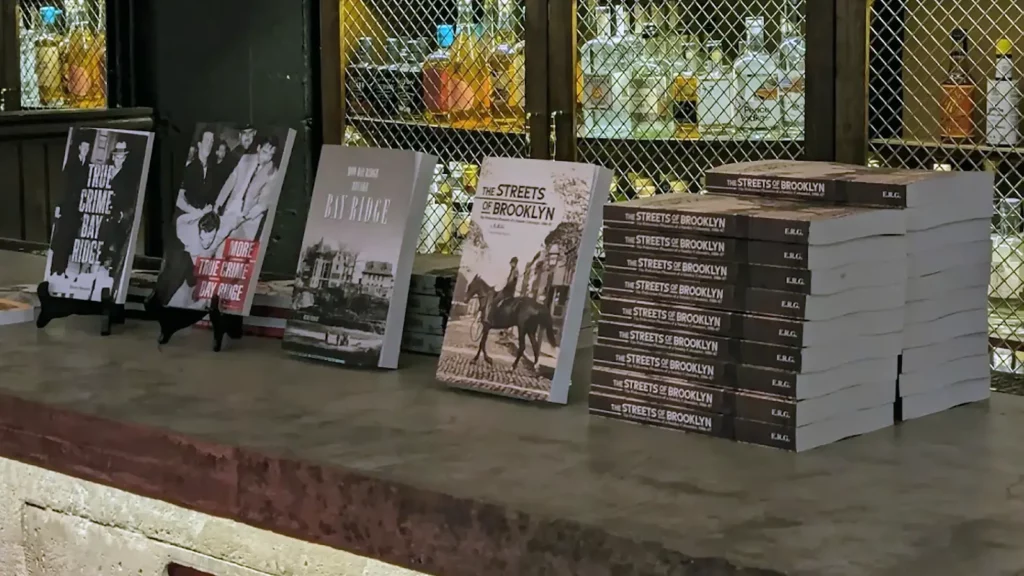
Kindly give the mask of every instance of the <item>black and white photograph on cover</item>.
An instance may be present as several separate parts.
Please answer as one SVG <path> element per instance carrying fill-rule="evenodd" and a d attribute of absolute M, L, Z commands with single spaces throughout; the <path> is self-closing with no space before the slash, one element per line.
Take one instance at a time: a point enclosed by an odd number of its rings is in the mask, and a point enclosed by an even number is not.
<path fill-rule="evenodd" d="M 173 226 L 165 242 L 164 262 L 157 285 L 156 294 L 164 306 L 183 308 L 202 308 L 208 305 L 209 297 L 200 297 L 196 292 L 198 281 L 194 266 L 198 258 L 216 258 L 228 238 L 253 241 L 262 239 L 269 210 L 275 209 L 286 167 L 281 166 L 289 131 L 285 128 L 215 123 L 197 124 L 190 146 L 183 177 L 174 202 Z"/>
<path fill-rule="evenodd" d="M 100 301 L 103 289 L 109 289 L 113 301 L 123 302 L 127 283 L 123 281 L 131 269 L 127 262 L 135 230 L 136 212 L 141 209 L 142 192 L 140 188 L 146 171 L 151 134 L 146 133 L 74 127 L 69 134 L 62 170 L 63 191 L 54 209 L 51 240 L 45 277 L 51 295 L 82 300 Z"/>
<path fill-rule="evenodd" d="M 291 351 L 358 366 L 376 366 L 383 344 L 390 302 L 393 291 L 395 264 L 385 259 L 394 251 L 375 249 L 373 239 L 368 237 L 362 251 L 350 246 L 330 242 L 321 237 L 319 241 L 304 248 L 301 254 L 296 282 L 293 288 L 293 308 L 284 336 L 285 348 Z M 322 220 L 310 222 L 310 225 L 333 223 Z M 400 235 L 402 231 L 389 231 Z"/>
<path fill-rule="evenodd" d="M 463 245 L 463 254 L 437 375 L 443 381 L 495 393 L 540 400 L 548 398 L 560 350 L 561 333 L 569 291 L 575 275 L 583 229 L 587 217 L 589 181 L 570 177 L 556 177 L 545 207 L 553 207 L 554 225 L 546 234 L 517 233 L 526 230 L 512 230 L 515 224 L 484 219 L 481 227 L 478 208 L 474 208 L 474 219 Z M 537 223 L 518 223 L 536 229 Z"/>

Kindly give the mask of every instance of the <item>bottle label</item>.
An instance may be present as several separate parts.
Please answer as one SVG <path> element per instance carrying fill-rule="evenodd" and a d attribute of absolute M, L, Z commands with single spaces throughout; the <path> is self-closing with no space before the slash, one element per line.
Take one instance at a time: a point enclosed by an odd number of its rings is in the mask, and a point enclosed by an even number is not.
<path fill-rule="evenodd" d="M 87 95 L 90 89 L 92 81 L 87 67 L 79 65 L 69 64 L 68 69 L 68 93 L 75 97 L 83 98 Z"/>
<path fill-rule="evenodd" d="M 673 117 L 677 127 L 692 127 L 698 125 L 698 78 L 677 76 L 673 82 L 671 92 Z"/>
<path fill-rule="evenodd" d="M 448 110 L 454 112 L 470 110 L 473 108 L 475 92 L 471 83 L 455 75 L 449 75 L 448 78 L 450 89 L 448 105 Z"/>
<path fill-rule="evenodd" d="M 974 85 L 956 85 L 944 84 L 942 88 L 943 92 L 940 129 L 943 137 L 956 139 L 972 137 L 974 133 L 974 126 L 972 118 L 974 106 Z"/>
<path fill-rule="evenodd" d="M 741 78 L 742 86 L 737 113 L 738 123 L 745 128 L 756 130 L 771 129 L 778 125 L 781 119 L 781 112 L 779 104 L 779 90 L 776 79 L 772 76 L 761 74 L 752 74 Z"/>
<path fill-rule="evenodd" d="M 634 74 L 630 83 L 629 111 L 631 119 L 635 122 L 655 122 L 665 114 L 665 86 L 663 82 L 663 77 L 646 74 Z"/>
<path fill-rule="evenodd" d="M 451 97 L 451 82 L 449 73 L 443 69 L 429 69 L 424 71 L 423 76 L 423 82 L 424 104 L 428 113 L 437 114 L 442 114 L 449 111 L 449 104 Z"/>
<path fill-rule="evenodd" d="M 994 80 L 989 82 L 987 97 L 986 122 L 986 139 L 989 144 L 995 146 L 1013 146 L 1017 144 L 1019 137 L 1019 111 L 1020 93 L 1013 81 L 1007 80 Z"/>
<path fill-rule="evenodd" d="M 727 77 L 720 78 L 706 78 L 701 80 L 698 87 L 698 120 L 701 127 L 729 125 L 734 121 L 733 92 L 731 82 Z"/>
<path fill-rule="evenodd" d="M 783 115 L 786 125 L 803 129 L 805 109 L 805 98 L 804 79 L 802 74 L 797 73 L 783 78 L 783 83 L 780 87 L 782 97 Z"/>
<path fill-rule="evenodd" d="M 590 109 L 608 110 L 612 108 L 614 102 L 613 85 L 613 79 L 612 75 L 604 74 L 587 74 L 584 79 L 584 105 Z"/>

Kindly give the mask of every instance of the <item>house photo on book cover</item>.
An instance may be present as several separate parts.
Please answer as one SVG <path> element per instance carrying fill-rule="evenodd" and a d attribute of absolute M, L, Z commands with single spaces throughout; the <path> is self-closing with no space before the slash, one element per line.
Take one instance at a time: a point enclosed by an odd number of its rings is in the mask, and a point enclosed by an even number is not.
<path fill-rule="evenodd" d="M 191 309 L 207 309 L 214 294 L 220 298 L 222 312 L 247 316 L 250 309 L 295 138 L 295 131 L 287 128 L 216 123 L 199 123 L 193 134 L 188 151 L 182 180 L 175 196 L 172 221 L 173 231 L 167 238 L 163 264 L 157 281 L 156 296 L 167 307 Z"/>
<path fill-rule="evenodd" d="M 466 238 L 436 378 L 449 385 L 532 400 L 566 401 L 571 367 L 586 301 L 586 288 L 600 224 L 600 205 L 607 196 L 610 177 L 608 170 L 587 164 L 488 158 L 483 165 Z"/>
<path fill-rule="evenodd" d="M 48 251 L 45 278 L 49 285 L 49 295 L 79 300 L 100 301 L 104 289 L 108 289 L 114 302 L 124 304 L 135 250 L 152 150 L 153 133 L 145 132 L 74 127 L 70 129 L 65 151 L 62 172 L 62 190 L 54 208 L 50 247 Z"/>

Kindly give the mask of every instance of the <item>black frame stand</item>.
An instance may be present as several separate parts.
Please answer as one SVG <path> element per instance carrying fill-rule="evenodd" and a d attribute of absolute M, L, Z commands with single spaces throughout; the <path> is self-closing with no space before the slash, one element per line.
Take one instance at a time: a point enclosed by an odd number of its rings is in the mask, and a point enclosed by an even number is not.
<path fill-rule="evenodd" d="M 37 287 L 37 294 L 40 304 L 40 310 L 36 322 L 37 328 L 42 329 L 52 320 L 76 315 L 89 316 L 101 316 L 101 324 L 100 333 L 102 337 L 110 335 L 113 325 L 125 323 L 125 306 L 117 304 L 112 300 L 110 288 L 104 288 L 101 293 L 101 298 L 100 302 L 79 300 L 57 297 L 50 294 L 48 281 L 43 281 Z"/>
<path fill-rule="evenodd" d="M 225 334 L 235 340 L 241 339 L 243 330 L 243 316 L 226 314 L 220 310 L 220 300 L 218 296 L 212 297 L 209 310 L 195 310 L 164 307 L 155 293 L 147 299 L 145 306 L 147 313 L 159 323 L 161 332 L 158 341 L 159 345 L 166 344 L 176 332 L 193 325 L 209 316 L 214 338 L 213 351 L 217 352 L 221 351 Z"/>

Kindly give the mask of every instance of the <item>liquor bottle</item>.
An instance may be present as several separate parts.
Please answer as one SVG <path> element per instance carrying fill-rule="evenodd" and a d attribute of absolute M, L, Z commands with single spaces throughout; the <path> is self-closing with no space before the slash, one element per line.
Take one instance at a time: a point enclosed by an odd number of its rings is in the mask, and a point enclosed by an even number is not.
<path fill-rule="evenodd" d="M 737 104 L 737 128 L 744 137 L 758 139 L 768 138 L 781 122 L 781 112 L 778 100 L 778 67 L 776 61 L 764 48 L 764 19 L 760 17 L 745 17 L 746 34 L 741 51 L 734 64 Z"/>
<path fill-rule="evenodd" d="M 675 58 L 669 59 L 671 84 L 670 91 L 671 110 L 675 126 L 675 137 L 681 139 L 695 139 L 700 137 L 698 112 L 699 80 L 700 74 L 704 66 L 703 57 L 698 43 L 694 41 L 682 41 L 686 36 L 676 35 L 682 42 L 682 51 L 673 43 L 666 43 L 670 54 L 674 53 Z"/>
<path fill-rule="evenodd" d="M 988 81 L 986 104 L 986 139 L 988 144 L 994 146 L 1016 146 L 1019 139 L 1019 112 L 1020 92 L 1013 74 L 1012 45 L 1008 39 L 1002 38 L 996 43 L 996 61 L 994 77 Z"/>
<path fill-rule="evenodd" d="M 385 63 L 376 68 L 376 81 L 371 88 L 373 106 L 380 116 L 387 118 L 406 119 L 419 118 L 423 112 L 423 71 L 410 48 L 415 48 L 409 40 L 390 38 L 386 40 Z"/>
<path fill-rule="evenodd" d="M 41 107 L 38 78 L 35 73 L 36 67 L 36 43 L 42 27 L 38 10 L 27 11 L 23 5 L 19 4 L 17 6 L 20 39 L 19 50 L 20 63 L 23 68 L 32 72 L 21 74 L 20 98 L 22 109 L 32 109 Z"/>
<path fill-rule="evenodd" d="M 419 237 L 418 253 L 432 254 L 439 251 L 438 243 L 443 231 L 445 209 L 441 191 L 441 187 L 445 184 L 446 179 L 444 163 L 439 163 L 435 166 L 427 204 Z M 450 190 L 445 192 L 450 204 Z"/>
<path fill-rule="evenodd" d="M 789 18 L 783 16 L 780 25 L 782 40 L 779 47 L 779 56 L 780 72 L 779 79 L 782 110 L 781 135 L 793 139 L 802 139 L 804 130 L 805 100 L 805 80 L 804 82 L 806 45 L 798 25 Z"/>
<path fill-rule="evenodd" d="M 709 57 L 704 72 L 699 79 L 697 105 L 699 131 L 702 137 L 711 138 L 729 136 L 733 131 L 735 94 L 733 76 L 725 64 L 720 40 L 709 40 L 706 45 L 706 51 Z"/>
<path fill-rule="evenodd" d="M 385 39 L 383 56 L 381 64 L 369 68 L 370 81 L 367 86 L 368 96 L 372 108 L 378 117 L 389 119 L 397 119 L 402 89 L 401 85 L 402 81 L 399 65 L 401 57 L 402 42 L 399 38 L 390 37 Z"/>
<path fill-rule="evenodd" d="M 1019 302 L 1021 298 L 1021 290 L 1024 285 L 1024 259 L 1021 248 L 1022 217 L 1021 212 L 1021 200 L 1017 198 L 1004 198 L 998 201 L 996 213 L 998 221 L 995 232 L 992 236 L 993 250 L 990 284 L 990 293 L 1003 300 Z"/>
<path fill-rule="evenodd" d="M 97 2 L 98 12 L 94 27 L 95 56 L 98 68 L 98 76 L 91 86 L 88 98 L 96 107 L 106 107 L 107 101 L 107 71 L 108 67 L 106 46 L 107 42 L 106 35 L 106 2 Z"/>
<path fill-rule="evenodd" d="M 940 126 L 941 136 L 949 140 L 961 140 L 973 137 L 975 129 L 973 119 L 975 93 L 976 87 L 970 75 L 970 65 L 968 57 L 968 36 L 962 28 L 954 28 L 950 35 L 952 46 L 949 56 L 949 72 L 942 84 L 942 92 Z"/>
<path fill-rule="evenodd" d="M 350 116 L 359 116 L 370 117 L 374 115 L 373 103 L 371 99 L 374 77 L 376 71 L 372 61 L 373 47 L 373 39 L 369 37 L 362 37 L 357 40 L 357 44 L 345 70 L 346 114 Z"/>
<path fill-rule="evenodd" d="M 483 27 L 475 23 L 475 12 L 472 0 L 458 0 L 458 20 L 455 39 L 450 51 L 450 73 L 453 81 L 449 115 L 451 126 L 458 128 L 475 129 L 488 127 L 490 123 L 490 113 L 491 77 L 488 65 L 488 50 Z"/>
<path fill-rule="evenodd" d="M 628 120 L 622 119 L 620 106 L 623 84 L 620 71 L 614 58 L 615 48 L 612 31 L 611 10 L 606 6 L 596 7 L 595 25 L 596 36 L 581 47 L 580 56 L 584 86 L 583 91 L 583 113 L 579 128 L 581 135 L 585 137 L 615 137 L 620 129 L 620 123 L 625 123 L 628 128 Z"/>
<path fill-rule="evenodd" d="M 96 100 L 94 96 L 97 92 L 93 84 L 100 82 L 100 69 L 102 64 L 95 36 L 90 28 L 88 21 L 86 9 L 82 0 L 67 0 L 65 4 L 68 11 L 68 32 L 62 47 L 64 62 L 64 78 L 66 85 L 67 103 L 73 108 L 93 108 L 100 107 L 104 104 Z"/>
<path fill-rule="evenodd" d="M 39 91 L 40 102 L 45 107 L 59 107 L 64 101 L 65 84 L 63 80 L 61 47 L 63 43 L 63 39 L 57 28 L 57 19 L 62 11 L 52 6 L 45 6 L 40 9 L 41 23 L 41 31 L 35 41 L 35 73 Z"/>
<path fill-rule="evenodd" d="M 522 64 L 517 56 L 522 53 L 523 46 L 518 42 L 509 4 L 498 4 L 494 28 L 491 34 L 494 45 L 488 61 L 491 91 L 490 98 L 490 112 L 492 120 L 496 127 L 503 130 L 518 128 L 522 125 L 523 111 L 519 104 L 516 66 Z"/>
<path fill-rule="evenodd" d="M 649 22 L 644 25 L 642 32 L 643 47 L 633 65 L 628 90 L 629 113 L 632 121 L 632 135 L 636 138 L 649 139 L 672 138 L 675 133 L 675 126 L 669 110 L 670 102 L 667 70 L 659 49 L 660 41 L 659 32 L 655 24 Z"/>
<path fill-rule="evenodd" d="M 432 124 L 447 124 L 449 120 L 449 114 L 454 93 L 454 80 L 451 73 L 450 49 L 455 39 L 454 27 L 450 25 L 439 25 L 436 32 L 439 49 L 428 55 L 423 65 L 424 100 L 426 120 Z"/>

